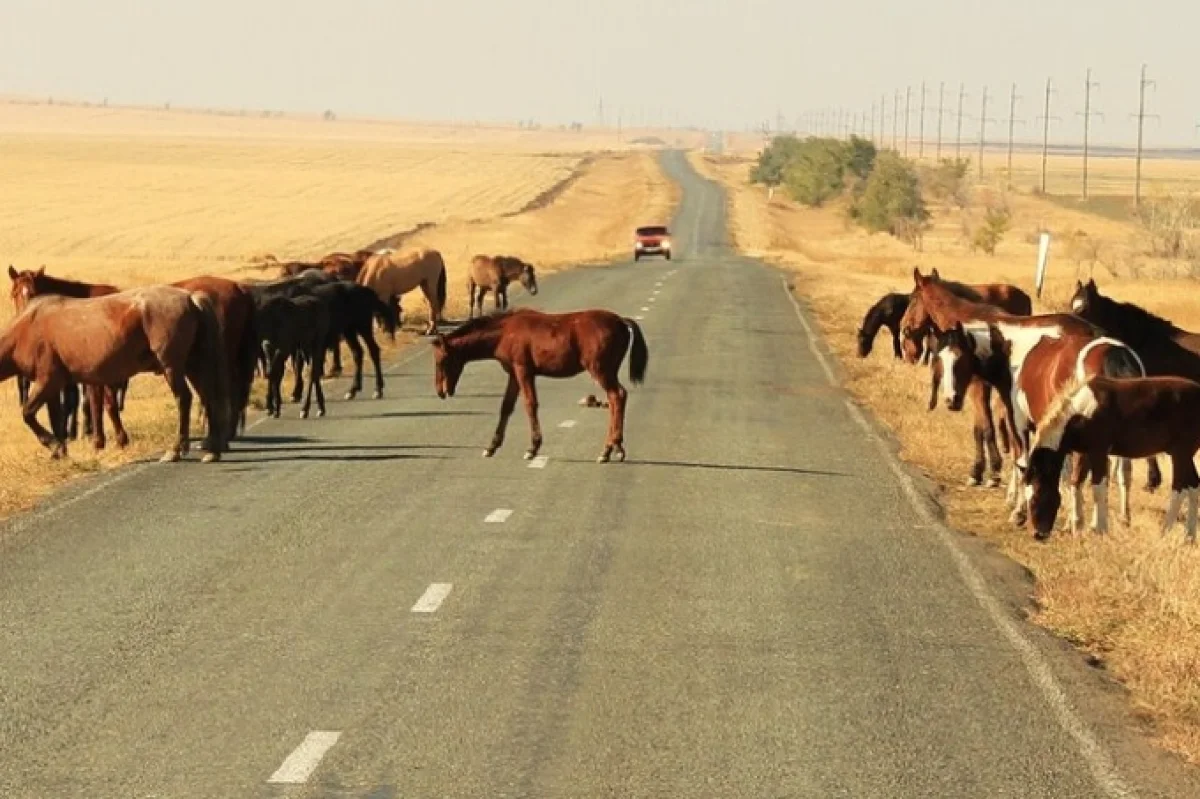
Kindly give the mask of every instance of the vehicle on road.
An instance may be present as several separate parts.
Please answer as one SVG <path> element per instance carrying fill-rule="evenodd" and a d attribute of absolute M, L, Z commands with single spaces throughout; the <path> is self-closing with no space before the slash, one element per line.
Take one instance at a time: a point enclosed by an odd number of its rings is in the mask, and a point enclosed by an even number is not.
<path fill-rule="evenodd" d="M 671 243 L 668 227 L 661 226 L 645 226 L 637 228 L 635 234 L 635 240 L 634 257 L 635 261 L 640 260 L 641 256 L 658 254 L 664 256 L 667 260 L 671 260 Z"/>

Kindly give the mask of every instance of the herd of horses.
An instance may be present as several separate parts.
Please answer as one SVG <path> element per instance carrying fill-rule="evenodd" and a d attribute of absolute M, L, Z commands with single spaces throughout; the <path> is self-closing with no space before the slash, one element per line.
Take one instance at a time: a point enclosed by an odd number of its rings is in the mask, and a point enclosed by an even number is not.
<path fill-rule="evenodd" d="M 189 451 L 193 389 L 207 433 L 200 443 L 204 462 L 217 460 L 244 429 L 253 380 L 260 373 L 267 385 L 267 413 L 280 416 L 284 370 L 290 361 L 295 379 L 291 400 L 303 403 L 300 416 L 308 417 L 315 392 L 318 417 L 326 413 L 322 382 L 327 354 L 333 353 L 332 376 L 341 375 L 341 342 L 349 346 L 355 363 L 354 380 L 344 399 L 351 400 L 362 390 L 364 346 L 375 369 L 375 399 L 383 396 L 384 384 L 375 324 L 393 339 L 401 323 L 400 297 L 419 288 L 430 306 L 425 334 L 435 334 L 446 304 L 447 276 L 444 260 L 438 250 L 422 248 L 402 254 L 390 248 L 331 254 L 315 262 L 266 260 L 281 272 L 275 280 L 238 280 L 206 275 L 170 283 L 125 288 L 52 276 L 41 269 L 20 271 L 9 265 L 10 295 L 17 315 L 0 334 L 0 381 L 16 377 L 23 420 L 54 459 L 67 454 L 67 440 L 79 438 L 81 410 L 84 432 L 99 450 L 106 446 L 103 415 L 106 411 L 120 448 L 130 442 L 121 417 L 130 378 L 145 372 L 163 376 L 179 410 L 176 437 L 161 460 L 176 461 Z M 482 312 L 485 293 L 494 292 L 496 309 L 507 309 L 507 285 L 516 280 L 536 295 L 537 289 L 534 266 L 514 257 L 478 255 L 470 263 L 468 284 L 472 308 Z M 475 353 L 456 350 L 446 363 L 453 364 Z M 37 419 L 42 406 L 47 407 L 50 430 Z M 443 338 L 438 344 L 447 353 L 454 338 Z"/>
<path fill-rule="evenodd" d="M 858 331 L 858 355 L 866 358 L 881 327 L 891 332 L 894 356 L 911 364 L 929 365 L 931 386 L 928 410 L 937 409 L 939 392 L 946 409 L 957 412 L 969 403 L 974 417 L 975 456 L 968 483 L 981 486 L 986 468 L 990 468 L 989 485 L 1000 486 L 1001 456 L 996 438 L 1013 460 L 1006 498 L 1014 525 L 1032 524 L 1037 540 L 1049 539 L 1062 504 L 1061 484 L 1065 477 L 1070 495 L 1068 527 L 1077 534 L 1083 527 L 1084 484 L 1090 477 L 1094 506 L 1090 527 L 1099 534 L 1108 530 L 1108 478 L 1115 471 L 1122 521 L 1129 524 L 1132 460 L 1144 459 L 1148 466 L 1146 490 L 1155 491 L 1163 480 L 1156 456 L 1167 455 L 1172 465 L 1172 491 L 1162 529 L 1164 535 L 1176 522 L 1186 495 L 1186 538 L 1195 543 L 1200 479 L 1193 460 L 1200 447 L 1200 337 L 1140 307 L 1102 295 L 1093 279 L 1077 282 L 1068 313 L 1033 314 L 1030 295 L 1010 284 L 966 284 L 942 279 L 936 268 L 927 276 L 914 267 L 912 292 L 886 294 L 868 310 Z"/>

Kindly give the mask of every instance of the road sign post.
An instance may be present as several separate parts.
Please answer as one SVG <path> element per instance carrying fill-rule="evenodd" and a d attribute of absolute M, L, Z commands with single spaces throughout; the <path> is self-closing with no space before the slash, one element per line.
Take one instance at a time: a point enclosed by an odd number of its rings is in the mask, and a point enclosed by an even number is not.
<path fill-rule="evenodd" d="M 1035 280 L 1036 296 L 1040 299 L 1044 282 L 1045 275 L 1047 264 L 1050 241 L 1050 235 L 1047 231 L 1040 234 L 1037 265 L 1035 276 Z"/>

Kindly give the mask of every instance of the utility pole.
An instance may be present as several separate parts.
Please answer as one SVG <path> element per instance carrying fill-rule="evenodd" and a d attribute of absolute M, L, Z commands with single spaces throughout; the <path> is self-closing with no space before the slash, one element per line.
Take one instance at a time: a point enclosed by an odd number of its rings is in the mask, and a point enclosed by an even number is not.
<path fill-rule="evenodd" d="M 919 128 L 918 151 L 918 159 L 923 158 L 924 127 L 926 107 L 926 84 L 923 79 L 921 87 L 921 95 L 920 116 L 918 130 Z"/>
<path fill-rule="evenodd" d="M 944 81 L 939 84 L 939 95 L 938 118 L 936 148 L 935 160 L 940 163 L 941 157 L 942 130 L 944 106 Z"/>
<path fill-rule="evenodd" d="M 904 142 L 904 156 L 908 157 L 909 135 L 910 102 L 911 98 L 911 86 L 906 87 L 905 100 Z"/>
<path fill-rule="evenodd" d="M 1141 76 L 1139 90 L 1139 110 L 1137 115 L 1138 123 L 1137 150 L 1135 172 L 1135 183 L 1134 206 L 1136 211 L 1140 206 L 1141 165 L 1143 148 L 1143 130 L 1144 120 L 1147 115 L 1145 111 L 1145 90 L 1148 85 L 1156 86 L 1156 82 L 1147 80 L 1145 76 L 1147 66 L 1143 64 L 1141 68 Z M 1148 116 L 1157 117 L 1157 114 Z"/>
<path fill-rule="evenodd" d="M 886 93 L 881 95 L 879 135 L 880 143 L 880 149 L 884 149 L 886 146 L 886 134 L 885 130 L 886 110 Z"/>
<path fill-rule="evenodd" d="M 892 149 L 897 151 L 897 128 L 899 101 L 899 92 L 897 88 L 894 95 L 893 110 L 892 143 Z"/>
<path fill-rule="evenodd" d="M 1044 111 L 1042 116 L 1043 122 L 1043 138 L 1042 159 L 1041 182 L 1041 191 L 1043 195 L 1046 193 L 1046 182 L 1048 151 L 1048 132 L 1051 119 L 1059 119 L 1050 115 L 1050 101 L 1052 90 L 1052 78 L 1047 78 L 1045 94 Z"/>
<path fill-rule="evenodd" d="M 1100 83 L 1091 81 L 1091 68 L 1087 68 L 1085 80 L 1085 102 L 1082 114 L 1084 122 L 1083 149 L 1082 196 L 1085 201 L 1088 197 L 1088 168 L 1090 120 L 1093 114 L 1103 117 L 1102 112 L 1093 112 L 1091 108 L 1090 97 L 1092 87 L 1099 87 Z"/>
<path fill-rule="evenodd" d="M 980 121 L 979 161 L 979 178 L 982 179 L 983 175 L 983 159 L 985 140 L 986 122 L 993 121 L 987 117 L 987 110 L 988 90 L 984 85 L 982 99 L 982 107 Z"/>
<path fill-rule="evenodd" d="M 1010 107 L 1008 120 L 1008 141 L 1007 164 L 1007 185 L 1010 190 L 1012 187 L 1012 167 L 1014 136 L 1014 130 L 1015 124 L 1019 121 L 1023 124 L 1023 120 L 1019 120 L 1015 119 L 1015 108 L 1017 100 L 1024 98 L 1019 98 L 1016 92 L 1016 84 L 1013 82 L 1010 95 Z"/>
<path fill-rule="evenodd" d="M 960 160 L 962 126 L 963 112 L 963 104 L 965 97 L 965 85 L 960 83 L 960 88 L 958 104 L 957 121 L 957 129 L 955 145 L 955 157 L 956 161 Z"/>

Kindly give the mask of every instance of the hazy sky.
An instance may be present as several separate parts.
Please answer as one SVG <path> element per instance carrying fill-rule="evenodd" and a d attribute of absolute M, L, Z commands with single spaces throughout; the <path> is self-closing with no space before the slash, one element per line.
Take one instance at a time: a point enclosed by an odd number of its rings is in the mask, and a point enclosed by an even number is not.
<path fill-rule="evenodd" d="M 1018 137 L 1038 136 L 1045 78 L 1050 75 L 1059 89 L 1053 100 L 1051 138 L 1078 140 L 1085 68 L 1093 67 L 1095 107 L 1106 115 L 1093 126 L 1096 141 L 1132 142 L 1140 65 L 1144 60 L 1158 88 L 1147 92 L 1147 110 L 1163 116 L 1146 124 L 1147 144 L 1200 144 L 1194 125 L 1200 121 L 1200 3 L 1195 0 L 821 0 L 593 0 L 475 0 L 0 0 L 0 91 L 122 102 L 262 108 L 419 118 L 511 120 L 533 118 L 544 123 L 594 120 L 600 95 L 610 123 L 620 109 L 627 124 L 644 114 L 648 119 L 736 129 L 826 106 L 865 111 L 885 93 L 929 81 L 927 132 L 935 125 L 938 81 L 947 83 L 947 110 L 954 110 L 960 80 L 967 84 L 965 132 L 976 131 L 982 85 L 990 86 L 989 118 L 1004 120 L 1012 81 L 1024 99 L 1018 104 Z M 919 93 L 914 89 L 912 131 L 916 130 Z M 998 120 L 989 137 L 1001 137 L 1007 128 Z"/>

